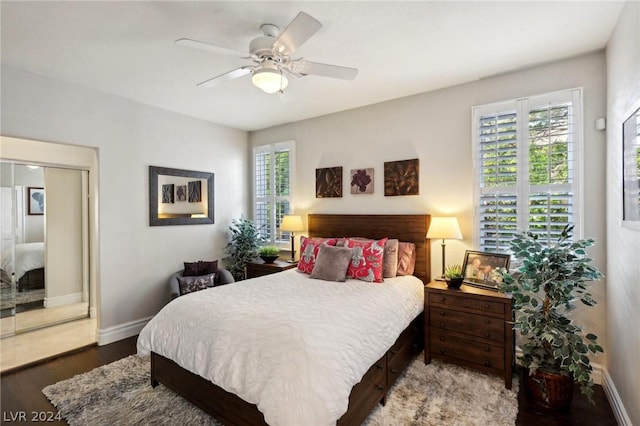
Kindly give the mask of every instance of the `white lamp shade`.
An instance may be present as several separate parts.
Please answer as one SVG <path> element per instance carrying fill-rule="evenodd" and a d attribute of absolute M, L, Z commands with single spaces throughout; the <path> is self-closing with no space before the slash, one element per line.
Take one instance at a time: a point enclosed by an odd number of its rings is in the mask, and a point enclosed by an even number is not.
<path fill-rule="evenodd" d="M 265 69 L 257 69 L 252 76 L 252 83 L 257 87 L 267 93 L 272 94 L 280 91 L 287 87 L 288 83 L 288 79 L 277 70 Z"/>
<path fill-rule="evenodd" d="M 462 239 L 462 236 L 458 222 L 457 217 L 432 217 L 430 225 L 427 233 L 426 238 L 431 239 Z"/>
<path fill-rule="evenodd" d="M 280 227 L 281 232 L 282 231 L 295 232 L 304 230 L 304 228 L 301 217 L 297 215 L 285 215 L 282 220 Z"/>

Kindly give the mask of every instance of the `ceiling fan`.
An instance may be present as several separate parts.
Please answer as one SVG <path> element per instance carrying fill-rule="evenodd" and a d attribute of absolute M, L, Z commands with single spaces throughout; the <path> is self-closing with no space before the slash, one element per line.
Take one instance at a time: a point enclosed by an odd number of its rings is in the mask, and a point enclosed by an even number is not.
<path fill-rule="evenodd" d="M 288 85 L 287 76 L 303 77 L 309 75 L 314 75 L 349 80 L 355 79 L 358 69 L 308 61 L 301 59 L 291 59 L 290 56 L 303 44 L 322 27 L 321 22 L 301 11 L 281 33 L 278 27 L 272 24 L 264 24 L 259 28 L 263 35 L 251 41 L 248 53 L 234 50 L 187 38 L 182 38 L 174 41 L 178 44 L 215 53 L 239 56 L 253 61 L 254 65 L 246 65 L 199 83 L 199 87 L 211 87 L 223 82 L 237 78 L 252 73 L 252 83 L 267 93 L 273 93 L 282 92 Z"/>

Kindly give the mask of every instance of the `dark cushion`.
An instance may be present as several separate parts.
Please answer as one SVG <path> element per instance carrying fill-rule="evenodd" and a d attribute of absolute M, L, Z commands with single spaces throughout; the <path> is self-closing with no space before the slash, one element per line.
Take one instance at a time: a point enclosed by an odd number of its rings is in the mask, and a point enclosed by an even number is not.
<path fill-rule="evenodd" d="M 352 249 L 345 247 L 338 247 L 322 244 L 319 248 L 314 267 L 310 275 L 311 278 L 321 279 L 329 281 L 345 282 L 347 269 L 351 260 Z"/>
<path fill-rule="evenodd" d="M 215 273 L 199 276 L 187 276 L 177 277 L 179 284 L 180 295 L 182 295 L 201 290 L 214 286 Z"/>
<path fill-rule="evenodd" d="M 206 261 L 188 262 L 184 262 L 184 268 L 183 277 L 194 276 L 200 276 L 204 275 L 213 274 L 217 272 L 217 267 L 218 261 L 216 260 L 214 261 Z"/>

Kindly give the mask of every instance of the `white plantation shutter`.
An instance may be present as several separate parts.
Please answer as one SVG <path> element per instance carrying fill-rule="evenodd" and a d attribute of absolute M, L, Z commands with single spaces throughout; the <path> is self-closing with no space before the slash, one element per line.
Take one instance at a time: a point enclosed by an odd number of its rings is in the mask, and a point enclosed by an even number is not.
<path fill-rule="evenodd" d="M 510 239 L 515 231 L 530 230 L 545 239 L 555 239 L 566 224 L 573 223 L 576 227 L 573 235 L 580 235 L 580 175 L 579 170 L 581 146 L 581 88 L 540 96 L 475 107 L 473 111 L 473 137 L 475 200 L 475 240 L 482 251 L 497 252 L 507 252 Z"/>
<path fill-rule="evenodd" d="M 291 212 L 291 189 L 293 185 L 292 179 L 293 173 L 293 141 L 270 145 L 254 147 L 254 220 L 262 236 L 272 244 L 285 244 L 289 242 L 289 233 L 283 233 L 279 229 L 283 216 Z"/>

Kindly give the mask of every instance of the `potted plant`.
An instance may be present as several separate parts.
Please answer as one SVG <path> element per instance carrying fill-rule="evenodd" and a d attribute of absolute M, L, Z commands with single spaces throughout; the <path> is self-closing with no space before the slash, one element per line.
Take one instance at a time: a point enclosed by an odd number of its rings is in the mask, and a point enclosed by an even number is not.
<path fill-rule="evenodd" d="M 463 278 L 462 269 L 458 263 L 454 265 L 447 265 L 444 272 L 445 280 L 449 288 L 458 288 L 462 285 L 464 277 Z"/>
<path fill-rule="evenodd" d="M 280 249 L 279 247 L 271 245 L 266 245 L 259 248 L 259 255 L 265 263 L 272 263 L 279 257 Z"/>
<path fill-rule="evenodd" d="M 590 265 L 591 259 L 587 257 L 585 249 L 595 244 L 593 239 L 571 240 L 573 225 L 567 225 L 556 242 L 541 243 L 537 236 L 529 232 L 516 234 L 510 244 L 513 256 L 523 263 L 513 275 L 502 271 L 504 280 L 500 286 L 501 291 L 512 294 L 516 315 L 514 328 L 525 338 L 520 345 L 523 354 L 519 358 L 523 368 L 523 379 L 527 393 L 538 406 L 550 409 L 566 409 L 570 405 L 573 394 L 573 382 L 578 383 L 582 392 L 593 404 L 593 382 L 590 374 L 592 370 L 588 353 L 604 352 L 597 342 L 597 336 L 590 333 L 584 334 L 582 327 L 574 323 L 570 316 L 571 311 L 575 309 L 574 301 L 579 300 L 586 306 L 594 306 L 596 302 L 588 290 L 589 283 L 603 276 L 596 267 Z"/>
<path fill-rule="evenodd" d="M 262 241 L 257 226 L 250 219 L 241 218 L 239 219 L 234 219 L 229 227 L 230 237 L 231 239 L 225 250 L 228 257 L 224 259 L 227 268 L 237 282 L 246 278 L 246 264 L 258 256 L 258 249 Z"/>

